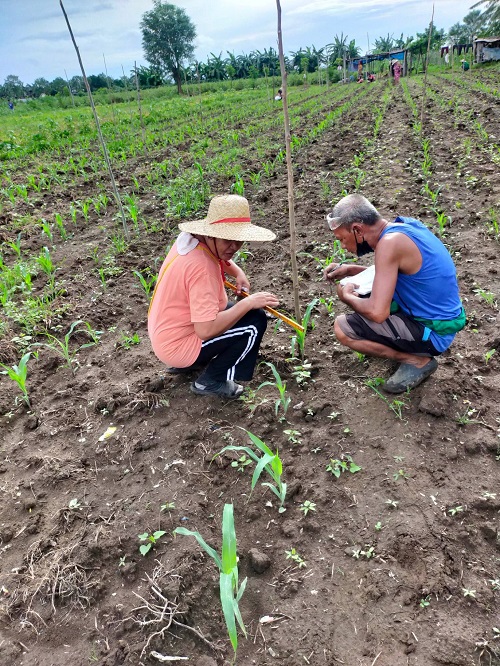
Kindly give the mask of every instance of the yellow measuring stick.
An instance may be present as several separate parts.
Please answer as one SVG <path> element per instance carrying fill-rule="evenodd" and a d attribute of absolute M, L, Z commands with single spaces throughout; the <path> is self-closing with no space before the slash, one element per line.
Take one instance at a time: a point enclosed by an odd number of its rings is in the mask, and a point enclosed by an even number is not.
<path fill-rule="evenodd" d="M 281 320 L 296 330 L 303 333 L 305 328 L 299 324 L 285 315 L 270 307 L 266 306 L 263 308 L 268 312 Z M 233 284 L 227 280 L 224 280 L 224 285 L 236 292 L 238 288 Z M 249 294 L 245 293 L 247 292 L 242 291 L 240 295 L 246 298 Z"/>

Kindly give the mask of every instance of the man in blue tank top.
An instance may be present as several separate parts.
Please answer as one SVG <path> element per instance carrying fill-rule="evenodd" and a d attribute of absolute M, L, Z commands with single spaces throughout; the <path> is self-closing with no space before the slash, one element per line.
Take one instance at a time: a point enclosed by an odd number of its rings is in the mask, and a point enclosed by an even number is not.
<path fill-rule="evenodd" d="M 384 219 L 373 205 L 362 195 L 352 194 L 340 199 L 326 219 L 328 224 L 343 248 L 359 257 L 369 252 L 375 251 L 375 275 L 370 295 L 364 298 L 356 291 L 356 281 L 338 286 L 337 292 L 340 299 L 353 309 L 355 313 L 337 316 L 334 329 L 338 340 L 347 347 L 367 355 L 391 359 L 400 363 L 396 372 L 382 386 L 387 393 L 402 393 L 417 386 L 438 368 L 436 358 L 450 346 L 457 332 L 465 326 L 466 320 L 459 293 L 455 267 L 451 257 L 444 245 L 424 224 L 414 218 L 398 217 L 391 223 Z M 357 275 L 367 268 L 351 264 L 331 264 L 325 271 L 326 280 L 336 280 Z"/>

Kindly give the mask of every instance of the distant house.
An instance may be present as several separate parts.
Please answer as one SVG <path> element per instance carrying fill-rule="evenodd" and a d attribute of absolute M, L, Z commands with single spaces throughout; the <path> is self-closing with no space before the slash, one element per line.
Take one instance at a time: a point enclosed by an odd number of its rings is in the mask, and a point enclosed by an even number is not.
<path fill-rule="evenodd" d="M 474 39 L 474 58 L 477 63 L 492 61 L 500 61 L 500 37 L 490 37 L 486 38 Z"/>

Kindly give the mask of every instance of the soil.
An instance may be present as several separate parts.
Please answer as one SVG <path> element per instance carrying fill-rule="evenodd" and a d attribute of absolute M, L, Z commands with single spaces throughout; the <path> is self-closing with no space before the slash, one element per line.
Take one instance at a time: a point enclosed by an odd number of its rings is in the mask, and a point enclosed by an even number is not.
<path fill-rule="evenodd" d="M 333 316 L 347 310 L 321 278 L 319 260 L 331 255 L 333 239 L 324 222 L 329 199 L 354 189 L 354 157 L 362 154 L 362 191 L 389 220 L 399 214 L 417 217 L 436 230 L 436 216 L 423 190 L 422 151 L 403 89 L 379 80 L 371 86 L 349 86 L 355 103 L 336 123 L 294 154 L 301 309 L 318 297 L 304 347 L 312 376 L 299 386 L 293 375 L 298 361 L 290 361 L 290 329 L 271 320 L 261 350 L 262 361 L 275 363 L 291 399 L 288 411 L 275 413 L 276 388 L 259 384 L 273 379 L 268 365 L 260 364 L 243 402 L 194 396 L 188 388 L 193 376 L 168 375 L 151 351 L 147 336 L 147 298 L 132 271 L 153 266 L 171 242 L 177 221 L 166 223 L 161 203 L 144 187 L 139 196 L 141 211 L 162 229 L 135 237 L 116 263 L 120 270 L 102 286 L 91 249 L 105 255 L 116 211 L 111 204 L 106 215 L 78 221 L 77 232 L 52 250 L 65 291 L 60 296 L 60 317 L 47 323 L 49 333 L 62 336 L 77 319 L 102 332 L 99 344 L 81 349 L 71 369 L 44 346 L 29 362 L 28 386 L 32 409 L 13 404 L 17 389 L 5 376 L 0 379 L 1 448 L 0 453 L 0 663 L 15 666 L 111 666 L 161 663 L 159 655 L 185 657 L 198 666 L 220 666 L 233 660 L 219 602 L 218 570 L 194 539 L 171 534 L 179 525 L 198 532 L 220 551 L 223 504 L 234 503 L 240 576 L 249 578 L 240 606 L 248 635 L 239 639 L 237 664 L 402 666 L 500 664 L 499 616 L 500 582 L 499 485 L 500 421 L 499 244 L 487 227 L 494 213 L 500 218 L 500 98 L 477 88 L 481 72 L 464 80 L 430 76 L 424 107 L 424 134 L 430 141 L 433 190 L 439 189 L 439 207 L 450 216 L 442 237 L 455 260 L 468 324 L 439 360 L 439 370 L 397 404 L 385 401 L 365 382 L 390 375 L 394 368 L 382 359 L 361 359 L 335 342 Z M 281 167 L 274 176 L 246 189 L 255 220 L 278 234 L 276 243 L 252 247 L 245 266 L 254 290 L 271 289 L 281 297 L 283 311 L 293 312 L 285 170 Z M 250 496 L 251 469 L 233 466 L 240 454 L 214 455 L 229 444 L 248 445 L 247 429 L 281 453 L 288 490 L 285 512 L 279 513 L 275 497 L 259 483 Z M 72 200 L 95 195 L 94 183 L 80 179 L 71 187 L 31 195 L 31 212 L 44 218 Z M 2 341 L 1 362 L 18 362 L 20 328 L 15 325 Z M 148 170 L 147 158 L 130 159 L 117 177 L 123 188 Z M 345 471 L 337 478 L 326 469 L 331 459 L 350 460 L 362 468 L 356 473 Z M 13 240 L 15 217 L 7 205 L 0 217 L 0 236 Z M 140 555 L 138 534 L 165 531 L 145 556 Z M 28 249 L 37 255 L 48 240 L 24 229 Z M 406 85 L 419 106 L 422 99 L 422 79 L 411 78 Z M 229 191 L 230 180 L 210 179 L 212 193 Z M 383 120 L 373 143 L 374 110 L 383 105 Z M 72 350 L 90 340 L 83 331 L 71 338 Z M 140 344 L 125 347 L 122 334 L 139 334 Z M 257 169 L 259 161 L 250 152 L 244 170 Z M 285 554 L 294 549 L 306 563 L 302 566 Z M 151 162 L 166 159 L 167 150 L 150 156 Z M 316 504 L 305 516 L 300 507 L 307 501 Z"/>

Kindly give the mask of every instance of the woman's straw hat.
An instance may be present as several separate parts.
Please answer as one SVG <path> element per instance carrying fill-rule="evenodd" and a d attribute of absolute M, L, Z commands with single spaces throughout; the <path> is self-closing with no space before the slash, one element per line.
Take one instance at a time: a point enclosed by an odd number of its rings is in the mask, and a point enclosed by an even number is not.
<path fill-rule="evenodd" d="M 267 241 L 274 240 L 277 236 L 271 231 L 251 223 L 249 205 L 247 199 L 238 195 L 221 195 L 215 197 L 211 200 L 206 218 L 202 220 L 187 222 L 179 224 L 179 228 L 184 232 L 228 240 L 241 241 Z"/>

